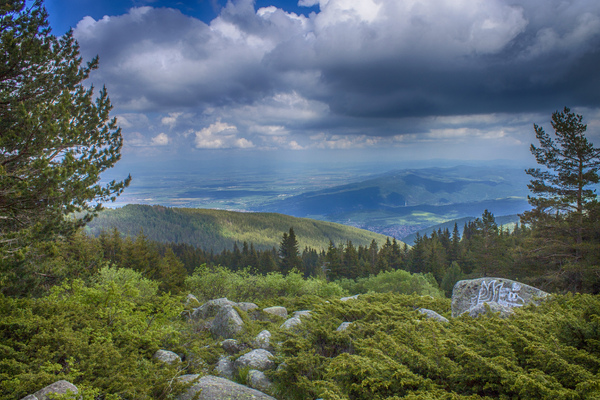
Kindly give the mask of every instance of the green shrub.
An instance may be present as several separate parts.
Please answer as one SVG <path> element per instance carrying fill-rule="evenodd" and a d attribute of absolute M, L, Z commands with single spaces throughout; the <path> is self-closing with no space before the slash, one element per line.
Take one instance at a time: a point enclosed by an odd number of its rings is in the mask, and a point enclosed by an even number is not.
<path fill-rule="evenodd" d="M 305 321 L 301 331 L 284 334 L 277 339 L 283 341 L 280 356 L 286 367 L 274 373 L 279 399 L 322 398 L 326 400 L 341 399 L 532 399 L 561 399 L 568 400 L 600 398 L 600 346 L 600 297 L 588 295 L 557 296 L 537 307 L 531 306 L 516 310 L 512 317 L 503 319 L 495 315 L 487 315 L 474 319 L 467 316 L 451 319 L 449 323 L 434 322 L 415 310 L 420 307 L 428 308 L 447 316 L 450 312 L 450 299 L 388 294 L 363 295 L 354 301 L 322 303 L 314 309 L 313 316 Z M 335 328 L 343 321 L 353 322 L 347 330 L 338 333 Z"/>
<path fill-rule="evenodd" d="M 336 283 L 329 283 L 324 280 L 315 278 L 304 279 L 298 271 L 292 271 L 286 275 L 276 272 L 272 272 L 265 275 L 254 275 L 247 269 L 234 272 L 220 266 L 212 268 L 203 265 L 195 270 L 192 276 L 186 279 L 186 288 L 198 298 L 200 302 L 225 297 L 232 301 L 259 302 L 272 301 L 280 297 L 298 297 L 306 295 L 313 295 L 321 297 L 341 297 L 347 293 Z"/>
<path fill-rule="evenodd" d="M 58 380 L 64 379 L 102 396 L 113 395 L 129 399 L 164 398 L 174 389 L 168 385 L 176 375 L 183 373 L 179 367 L 159 364 L 152 360 L 152 356 L 166 338 L 178 334 L 173 323 L 181 311 L 181 300 L 166 294 L 156 295 L 156 283 L 144 279 L 139 273 L 129 270 L 103 269 L 95 279 L 95 283 L 86 285 L 80 279 L 54 287 L 48 296 L 37 299 L 16 299 L 0 296 L 0 399 L 18 399 Z"/>
<path fill-rule="evenodd" d="M 344 279 L 334 282 L 352 294 L 371 293 L 389 293 L 410 294 L 429 295 L 435 297 L 443 297 L 444 293 L 438 286 L 432 274 L 415 274 L 402 270 L 396 270 L 394 271 L 381 271 L 377 276 L 372 275 L 365 278 L 359 278 L 355 281 L 348 279 Z"/>

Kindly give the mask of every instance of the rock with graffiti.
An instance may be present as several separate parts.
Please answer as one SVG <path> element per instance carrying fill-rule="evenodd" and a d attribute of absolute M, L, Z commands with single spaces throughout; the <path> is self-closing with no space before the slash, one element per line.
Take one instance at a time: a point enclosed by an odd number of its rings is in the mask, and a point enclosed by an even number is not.
<path fill-rule="evenodd" d="M 456 317 L 471 310 L 478 310 L 485 309 L 485 304 L 490 305 L 492 309 L 496 309 L 505 310 L 504 314 L 508 313 L 514 308 L 523 306 L 536 301 L 547 296 L 547 293 L 534 287 L 517 282 L 509 279 L 487 277 L 470 280 L 465 280 L 457 282 L 453 289 L 452 300 L 452 316 Z"/>

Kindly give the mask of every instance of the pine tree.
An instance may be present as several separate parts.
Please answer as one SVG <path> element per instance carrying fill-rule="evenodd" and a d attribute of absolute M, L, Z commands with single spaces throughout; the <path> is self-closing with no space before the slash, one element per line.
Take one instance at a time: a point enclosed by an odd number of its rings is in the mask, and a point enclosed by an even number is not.
<path fill-rule="evenodd" d="M 52 35 L 47 20 L 48 16 L 40 0 L 28 5 L 22 0 L 6 0 L 0 7 L 0 253 L 9 254 L 18 253 L 32 242 L 54 237 L 61 233 L 71 233 L 86 222 L 102 208 L 101 203 L 115 199 L 129 183 L 130 177 L 120 182 L 113 181 L 104 186 L 99 184 L 100 174 L 119 160 L 122 143 L 121 131 L 109 114 L 112 107 L 105 89 L 100 90 L 98 97 L 94 100 L 93 88 L 86 88 L 81 84 L 98 65 L 97 57 L 83 67 L 78 45 L 70 32 L 59 38 Z M 65 215 L 78 211 L 89 212 L 83 219 L 66 219 Z"/>
<path fill-rule="evenodd" d="M 300 269 L 302 262 L 300 257 L 298 248 L 298 244 L 294 230 L 291 227 L 288 234 L 284 232 L 280 246 L 279 252 L 280 258 L 280 268 L 282 272 L 287 273 L 294 268 Z"/>
<path fill-rule="evenodd" d="M 557 270 L 562 277 L 569 276 L 571 290 L 580 290 L 586 274 L 592 277 L 598 275 L 589 271 L 590 252 L 598 252 L 598 239 L 594 240 L 594 232 L 597 221 L 591 220 L 597 203 L 596 193 L 590 186 L 600 182 L 600 149 L 593 146 L 584 135 L 588 127 L 583 122 L 583 116 L 572 113 L 566 106 L 562 112 L 556 111 L 552 116 L 553 138 L 542 128 L 534 124 L 536 137 L 540 143 L 539 147 L 531 144 L 531 151 L 537 162 L 546 168 L 530 168 L 525 171 L 533 178 L 528 186 L 532 194 L 528 199 L 533 209 L 521 215 L 521 222 L 532 228 L 533 238 L 531 245 L 531 252 L 539 262 Z"/>

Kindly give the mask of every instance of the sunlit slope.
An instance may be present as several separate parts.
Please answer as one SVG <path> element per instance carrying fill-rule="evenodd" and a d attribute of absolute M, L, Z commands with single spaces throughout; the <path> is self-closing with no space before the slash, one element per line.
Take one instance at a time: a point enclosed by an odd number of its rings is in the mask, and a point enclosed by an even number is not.
<path fill-rule="evenodd" d="M 134 235 L 142 231 L 149 239 L 162 242 L 186 243 L 208 250 L 219 252 L 225 249 L 231 250 L 236 241 L 239 245 L 245 241 L 253 244 L 258 249 L 279 248 L 283 233 L 293 227 L 301 250 L 306 246 L 318 249 L 326 249 L 331 241 L 336 244 L 345 243 L 349 240 L 355 245 L 369 245 L 373 239 L 381 245 L 386 241 L 386 236 L 368 231 L 334 223 L 294 217 L 272 213 L 245 213 L 221 210 L 174 208 L 160 206 L 128 205 L 122 208 L 102 211 L 87 227 L 87 231 L 97 235 L 100 231 L 116 229 L 121 233 Z"/>

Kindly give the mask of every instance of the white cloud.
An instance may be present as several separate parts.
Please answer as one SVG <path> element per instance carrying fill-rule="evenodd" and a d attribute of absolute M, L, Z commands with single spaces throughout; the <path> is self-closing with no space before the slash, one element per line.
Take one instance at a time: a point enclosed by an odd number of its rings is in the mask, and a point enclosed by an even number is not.
<path fill-rule="evenodd" d="M 212 149 L 237 148 L 251 148 L 255 145 L 250 141 L 244 138 L 238 138 L 236 135 L 238 131 L 236 126 L 218 121 L 199 131 L 195 132 L 195 148 Z"/>
<path fill-rule="evenodd" d="M 164 125 L 169 125 L 167 126 L 173 127 L 176 123 L 178 118 L 182 115 L 183 115 L 183 112 L 172 112 L 167 116 L 166 116 L 161 119 L 161 123 Z"/>
<path fill-rule="evenodd" d="M 273 136 L 279 136 L 288 134 L 288 130 L 284 126 L 278 125 L 258 125 L 254 126 L 251 126 L 249 130 L 254 133 L 257 133 L 262 135 Z"/>
<path fill-rule="evenodd" d="M 170 140 L 167 134 L 163 133 L 161 133 L 151 139 L 151 145 L 156 146 L 163 146 L 168 145 L 168 144 Z"/>

